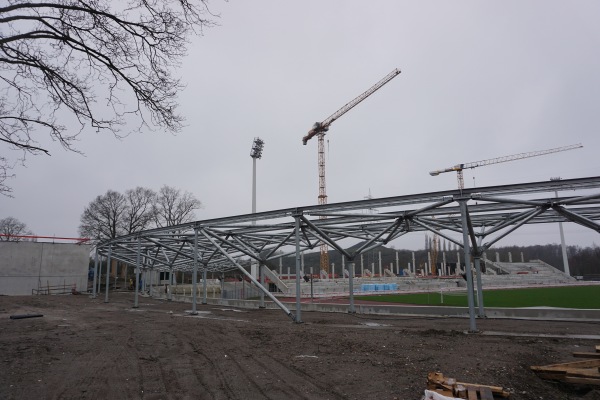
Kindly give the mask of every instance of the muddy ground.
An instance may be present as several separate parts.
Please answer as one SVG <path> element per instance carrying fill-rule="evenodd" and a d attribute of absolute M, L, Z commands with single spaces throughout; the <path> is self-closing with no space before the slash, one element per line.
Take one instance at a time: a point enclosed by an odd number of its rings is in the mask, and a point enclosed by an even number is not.
<path fill-rule="evenodd" d="M 570 386 L 540 379 L 530 370 L 530 366 L 572 361 L 573 351 L 593 351 L 599 340 L 522 336 L 467 334 L 468 319 L 444 318 L 394 317 L 303 312 L 303 324 L 295 324 L 280 310 L 243 310 L 200 304 L 196 318 L 185 313 L 192 305 L 142 298 L 138 309 L 132 309 L 133 295 L 129 293 L 112 294 L 109 303 L 83 295 L 20 297 L 0 296 L 0 399 L 394 399 L 420 399 L 424 392 L 428 371 L 439 371 L 460 381 L 499 386 L 511 392 L 510 399 L 600 399 L 600 390 Z M 485 332 L 580 334 L 599 335 L 600 324 L 595 322 L 555 322 L 508 320 L 478 320 L 478 328 Z M 44 317 L 12 320 L 9 315 L 40 312 Z"/>

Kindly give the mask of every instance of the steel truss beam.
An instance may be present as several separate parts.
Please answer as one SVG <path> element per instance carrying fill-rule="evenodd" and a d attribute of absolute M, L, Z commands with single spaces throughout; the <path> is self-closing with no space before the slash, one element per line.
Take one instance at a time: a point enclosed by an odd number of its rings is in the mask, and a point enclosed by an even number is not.
<path fill-rule="evenodd" d="M 97 245 L 98 254 L 112 258 L 131 265 L 158 271 L 200 271 L 223 272 L 236 269 L 249 276 L 242 264 L 252 259 L 272 269 L 276 268 L 273 261 L 280 257 L 315 249 L 324 243 L 339 251 L 349 263 L 365 252 L 413 232 L 434 231 L 444 238 L 465 248 L 471 256 L 479 257 L 490 246 L 524 225 L 563 222 L 573 222 L 600 233 L 600 176 L 576 179 L 538 182 L 447 191 L 301 207 L 207 220 L 144 231 L 102 242 Z M 569 192 L 569 197 L 555 198 L 555 191 Z M 249 277 L 261 290 L 266 290 L 255 278 Z M 287 315 L 292 316 L 285 306 L 280 305 Z M 274 296 L 265 293 L 275 301 Z M 345 250 L 353 246 L 353 251 Z"/>

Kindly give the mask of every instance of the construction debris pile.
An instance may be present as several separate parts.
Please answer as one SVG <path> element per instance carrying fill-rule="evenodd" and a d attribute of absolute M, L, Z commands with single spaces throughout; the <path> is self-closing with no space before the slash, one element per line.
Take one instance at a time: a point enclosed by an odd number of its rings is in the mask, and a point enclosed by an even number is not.
<path fill-rule="evenodd" d="M 508 398 L 510 394 L 501 387 L 476 384 L 462 382 L 458 382 L 453 378 L 446 377 L 440 372 L 430 372 L 428 375 L 428 383 L 425 398 L 425 400 L 467 399 L 472 400 L 493 400 L 499 398 Z"/>
<path fill-rule="evenodd" d="M 584 358 L 585 360 L 557 364 L 553 364 L 542 366 L 532 366 L 531 369 L 542 379 L 554 380 L 574 384 L 600 386 L 600 345 L 596 345 L 595 352 L 574 352 L 573 356 L 577 358 Z"/>

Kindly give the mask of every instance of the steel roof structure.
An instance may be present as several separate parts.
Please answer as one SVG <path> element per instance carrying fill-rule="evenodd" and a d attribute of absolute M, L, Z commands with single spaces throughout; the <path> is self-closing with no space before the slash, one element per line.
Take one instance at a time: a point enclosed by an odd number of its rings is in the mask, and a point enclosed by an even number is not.
<path fill-rule="evenodd" d="M 240 265 L 241 260 L 250 259 L 274 269 L 274 260 L 287 255 L 296 255 L 297 277 L 300 272 L 300 252 L 317 248 L 324 243 L 340 252 L 352 269 L 354 260 L 363 253 L 414 232 L 430 231 L 463 248 L 466 258 L 478 259 L 485 250 L 518 228 L 527 224 L 574 222 L 600 233 L 600 177 L 583 178 L 526 183 L 427 193 L 293 208 L 191 222 L 184 224 L 148 230 L 102 242 L 97 245 L 97 254 L 145 269 L 164 271 L 192 271 L 193 282 L 197 282 L 197 272 L 219 272 L 236 269 L 243 273 L 293 319 L 300 323 L 299 282 L 297 278 L 297 306 L 295 316 Z M 467 274 L 469 308 L 473 328 L 474 320 L 471 274 Z M 353 293 L 350 289 L 350 312 L 354 312 Z M 194 284 L 194 312 L 196 303 L 196 284 Z M 351 251 L 345 250 L 358 243 Z"/>

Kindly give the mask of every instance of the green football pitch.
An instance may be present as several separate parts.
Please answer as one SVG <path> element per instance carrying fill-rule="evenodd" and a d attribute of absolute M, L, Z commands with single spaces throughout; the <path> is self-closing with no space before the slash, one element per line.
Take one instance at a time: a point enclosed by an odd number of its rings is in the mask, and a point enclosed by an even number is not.
<path fill-rule="evenodd" d="M 588 286 L 575 286 L 532 288 L 488 290 L 483 289 L 483 302 L 485 307 L 508 307 L 512 308 L 541 306 L 582 309 L 600 309 L 600 285 L 590 285 Z M 364 300 L 420 305 L 453 306 L 468 306 L 466 291 L 443 292 L 437 291 L 425 293 L 356 296 L 355 299 Z"/>

